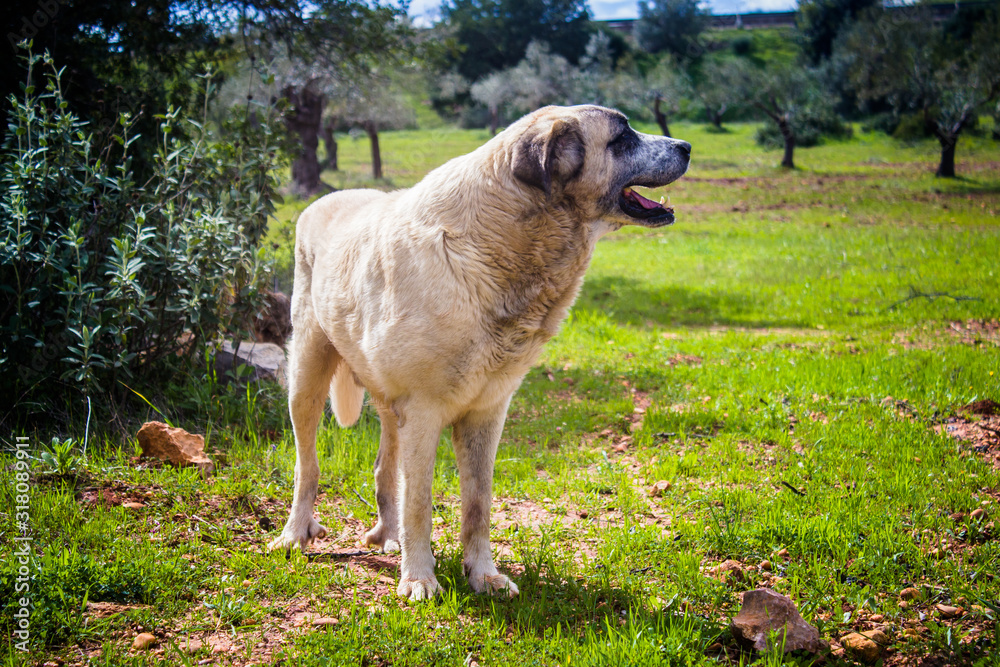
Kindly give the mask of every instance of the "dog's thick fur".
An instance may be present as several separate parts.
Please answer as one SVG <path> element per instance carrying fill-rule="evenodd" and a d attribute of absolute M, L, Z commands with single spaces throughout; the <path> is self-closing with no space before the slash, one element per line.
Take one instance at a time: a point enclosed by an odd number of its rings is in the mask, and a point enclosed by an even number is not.
<path fill-rule="evenodd" d="M 290 408 L 297 448 L 294 497 L 288 522 L 270 548 L 302 548 L 326 531 L 313 517 L 318 481 L 316 432 L 328 393 L 338 422 L 347 426 L 358 420 L 366 388 L 381 418 L 382 434 L 374 471 L 379 520 L 363 539 L 367 544 L 403 552 L 398 594 L 418 600 L 439 592 L 431 549 L 431 489 L 436 449 L 443 428 L 451 424 L 460 478 L 465 572 L 474 591 L 515 595 L 518 587 L 494 567 L 489 540 L 491 487 L 496 451 L 510 399 L 545 342 L 555 334 L 577 294 L 598 238 L 624 224 L 663 225 L 674 221 L 670 208 L 645 211 L 625 202 L 628 185 L 661 186 L 681 176 L 687 168 L 691 146 L 681 141 L 635 133 L 620 113 L 599 107 L 547 107 L 519 120 L 476 151 L 445 163 L 411 189 L 388 193 L 371 190 L 341 191 L 321 198 L 305 210 L 298 221 L 288 378 Z"/>

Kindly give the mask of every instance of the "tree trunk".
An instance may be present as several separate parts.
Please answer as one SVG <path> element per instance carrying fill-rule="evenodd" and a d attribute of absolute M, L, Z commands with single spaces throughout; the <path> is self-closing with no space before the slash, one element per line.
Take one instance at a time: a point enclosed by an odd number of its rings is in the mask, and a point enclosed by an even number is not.
<path fill-rule="evenodd" d="M 325 97 L 306 88 L 298 90 L 288 86 L 282 93 L 290 100 L 291 110 L 285 117 L 286 127 L 290 134 L 297 137 L 300 148 L 297 156 L 292 164 L 292 191 L 299 196 L 307 197 L 329 189 L 320 181 L 320 167 L 317 156 L 322 113 L 325 102 Z"/>
<path fill-rule="evenodd" d="M 377 126 L 372 122 L 365 122 L 364 128 L 370 139 L 372 159 L 372 168 L 373 178 L 377 180 L 383 178 Z"/>
<path fill-rule="evenodd" d="M 725 106 L 719 109 L 712 107 L 706 106 L 705 109 L 709 122 L 718 130 L 722 131 L 722 118 L 726 110 Z"/>
<path fill-rule="evenodd" d="M 957 134 L 943 134 L 938 137 L 941 148 L 941 156 L 939 166 L 936 173 L 936 177 L 951 178 L 956 178 L 955 165 L 955 155 L 958 136 Z"/>
<path fill-rule="evenodd" d="M 489 124 L 490 137 L 494 137 L 499 126 L 499 107 L 495 105 L 491 105 L 489 108 L 490 119 Z"/>
<path fill-rule="evenodd" d="M 963 111 L 957 123 L 950 125 L 944 125 L 930 113 L 929 109 L 924 109 L 924 118 L 928 128 L 934 133 L 938 140 L 941 148 L 941 159 L 936 173 L 936 177 L 951 178 L 956 178 L 955 163 L 955 154 L 959 135 L 967 123 L 973 110 L 970 106 Z"/>
<path fill-rule="evenodd" d="M 335 118 L 328 118 L 323 126 L 323 139 L 327 155 L 325 165 L 327 169 L 334 171 L 338 171 L 338 145 L 335 138 L 334 129 L 337 119 Z"/>
<path fill-rule="evenodd" d="M 778 119 L 779 129 L 784 140 L 784 155 L 780 166 L 790 169 L 794 169 L 793 155 L 796 138 L 793 130 L 787 119 L 783 117 Z"/>
<path fill-rule="evenodd" d="M 655 119 L 665 137 L 671 137 L 666 116 L 661 110 L 662 96 L 657 95 L 654 101 L 654 113 Z"/>

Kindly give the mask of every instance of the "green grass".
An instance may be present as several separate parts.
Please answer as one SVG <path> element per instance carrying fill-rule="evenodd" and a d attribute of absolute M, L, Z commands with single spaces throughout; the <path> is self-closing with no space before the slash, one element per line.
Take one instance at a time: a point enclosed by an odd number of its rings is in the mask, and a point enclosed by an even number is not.
<path fill-rule="evenodd" d="M 958 151 L 959 180 L 935 180 L 936 148 L 932 142 L 904 145 L 874 133 L 797 152 L 794 173 L 776 168 L 780 155 L 757 148 L 750 125 L 734 125 L 721 135 L 679 122 L 674 131 L 695 146 L 689 176 L 668 188 L 679 220 L 667 230 L 622 230 L 601 243 L 571 316 L 515 396 L 498 456 L 492 533 L 498 560 L 520 586 L 521 596 L 507 603 L 473 595 L 462 575 L 457 471 L 447 432 L 439 449 L 435 480 L 435 549 L 444 595 L 433 604 L 408 604 L 394 596 L 398 557 L 289 559 L 263 551 L 287 515 L 295 450 L 279 389 L 240 389 L 197 378 L 167 391 L 159 408 L 190 431 L 206 432 L 220 468 L 214 477 L 137 463 L 135 441 L 106 435 L 60 460 L 58 471 L 36 461 L 31 507 L 35 544 L 32 664 L 58 659 L 96 664 L 195 664 L 214 655 L 215 664 L 594 664 L 745 664 L 727 630 L 741 591 L 765 584 L 791 597 L 826 640 L 882 624 L 891 638 L 884 664 L 999 664 L 997 630 L 1000 476 L 974 450 L 932 429 L 974 399 L 1000 399 L 1000 267 L 1000 167 L 996 142 L 964 137 Z M 349 550 L 372 521 L 372 469 L 380 427 L 369 408 L 353 430 L 324 423 L 318 445 L 322 476 L 318 513 L 332 534 L 322 548 Z M 442 129 L 384 134 L 385 183 L 367 180 L 367 141 L 341 141 L 342 172 L 323 174 L 332 186 L 404 187 L 443 161 L 485 141 L 485 132 Z M 288 202 L 271 231 L 280 267 L 287 272 L 292 222 L 305 203 Z M 5 558 L 0 568 L 1 624 L 11 622 L 15 561 Z M 710 570 L 729 558 L 745 565 L 746 581 L 719 579 Z M 131 653 L 131 640 L 144 629 L 161 639 L 153 653 Z M 13 505 L 14 470 L 0 466 L 0 497 L 5 508 Z M 934 603 L 958 604 L 970 613 L 958 620 L 939 620 Z M 12 513 L 2 513 L 0 539 L 9 548 L 16 528 Z M 903 610 L 898 592 L 913 585 L 924 597 Z M 305 616 L 338 618 L 333 627 L 313 627 Z M 986 521 L 951 517 L 984 506 Z M 652 498 L 646 490 L 658 480 L 671 483 L 668 491 Z M 191 654 L 180 649 L 187 637 L 206 644 Z M 52 435 L 30 433 L 35 448 Z M 782 664 L 775 654 L 758 664 Z"/>

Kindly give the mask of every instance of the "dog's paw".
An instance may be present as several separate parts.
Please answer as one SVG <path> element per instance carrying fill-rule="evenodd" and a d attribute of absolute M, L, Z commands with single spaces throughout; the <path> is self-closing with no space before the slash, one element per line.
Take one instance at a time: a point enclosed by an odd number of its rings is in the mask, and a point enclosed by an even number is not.
<path fill-rule="evenodd" d="M 511 598 L 519 594 L 519 590 L 516 584 L 505 575 L 497 573 L 490 575 L 471 576 L 468 581 L 475 592 L 504 597 Z"/>
<path fill-rule="evenodd" d="M 315 519 L 310 517 L 308 522 L 300 526 L 290 518 L 279 536 L 270 542 L 268 546 L 268 551 L 283 550 L 288 552 L 294 549 L 304 550 L 314 539 L 325 537 L 328 530 Z"/>
<path fill-rule="evenodd" d="M 430 599 L 443 589 L 433 575 L 428 579 L 402 579 L 397 588 L 397 594 L 412 600 L 421 600 Z"/>
<path fill-rule="evenodd" d="M 380 548 L 383 553 L 400 552 L 400 546 L 397 535 L 390 534 L 390 532 L 380 520 L 376 526 L 367 532 L 361 540 L 363 544 L 367 546 Z"/>

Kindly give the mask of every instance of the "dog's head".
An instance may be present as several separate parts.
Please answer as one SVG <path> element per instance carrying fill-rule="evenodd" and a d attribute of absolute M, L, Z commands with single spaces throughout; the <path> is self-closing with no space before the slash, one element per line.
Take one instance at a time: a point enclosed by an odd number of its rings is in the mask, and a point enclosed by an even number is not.
<path fill-rule="evenodd" d="M 544 193 L 547 198 L 570 204 L 589 219 L 603 219 L 619 223 L 657 227 L 674 223 L 673 210 L 663 202 L 655 202 L 640 195 L 633 187 L 662 187 L 685 174 L 689 163 L 691 147 L 687 142 L 637 132 L 630 127 L 625 116 L 618 111 L 596 106 L 546 107 L 527 116 L 508 128 L 514 140 L 512 163 L 514 176 L 522 182 Z"/>

